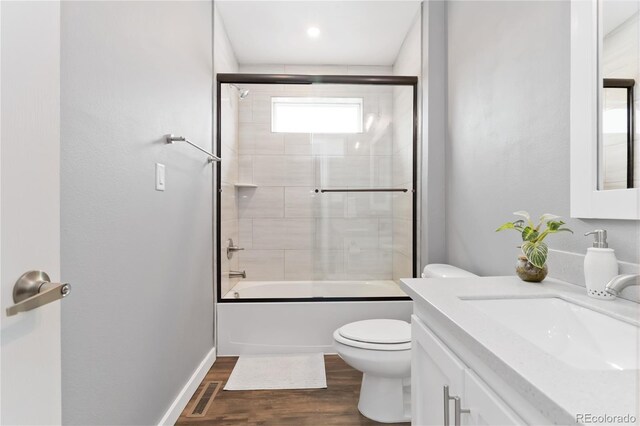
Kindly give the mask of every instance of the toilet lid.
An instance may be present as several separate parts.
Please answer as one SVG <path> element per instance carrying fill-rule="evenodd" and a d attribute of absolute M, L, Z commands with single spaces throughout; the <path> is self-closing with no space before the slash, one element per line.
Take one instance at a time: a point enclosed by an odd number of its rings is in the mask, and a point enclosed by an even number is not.
<path fill-rule="evenodd" d="M 400 320 L 384 319 L 374 319 L 355 322 L 345 325 L 338 330 L 340 335 L 347 339 L 368 343 L 391 344 L 406 343 L 411 341 L 411 328 L 409 323 Z"/>
<path fill-rule="evenodd" d="M 334 331 L 333 336 L 336 344 L 340 344 L 356 348 L 377 351 L 406 351 L 411 349 L 411 342 L 390 344 L 371 343 L 358 341 L 352 339 L 348 339 L 339 334 L 339 329 Z"/>

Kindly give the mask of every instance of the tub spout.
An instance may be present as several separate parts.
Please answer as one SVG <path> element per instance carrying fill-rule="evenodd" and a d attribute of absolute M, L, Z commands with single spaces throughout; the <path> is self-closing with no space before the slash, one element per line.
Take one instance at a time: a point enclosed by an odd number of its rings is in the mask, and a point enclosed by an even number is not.
<path fill-rule="evenodd" d="M 229 278 L 242 278 L 246 279 L 246 271 L 244 270 L 242 271 L 229 271 Z"/>

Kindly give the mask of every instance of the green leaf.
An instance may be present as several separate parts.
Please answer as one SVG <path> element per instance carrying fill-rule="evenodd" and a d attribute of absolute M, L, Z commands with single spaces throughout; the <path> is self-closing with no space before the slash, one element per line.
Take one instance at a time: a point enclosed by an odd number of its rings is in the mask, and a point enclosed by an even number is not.
<path fill-rule="evenodd" d="M 573 233 L 573 231 L 568 228 L 561 228 L 566 223 L 561 220 L 555 220 L 560 218 L 549 214 L 546 214 L 541 217 L 541 220 L 547 217 L 552 218 L 546 222 L 546 228 L 539 236 L 536 240 L 538 242 L 542 242 L 548 235 L 560 232 L 564 232 L 564 231 Z"/>
<path fill-rule="evenodd" d="M 540 216 L 538 225 L 536 226 L 536 230 L 539 230 L 542 224 L 556 219 L 560 219 L 562 217 L 553 214 L 547 213 L 546 213 L 541 216 Z"/>
<path fill-rule="evenodd" d="M 496 228 L 496 232 L 508 229 L 514 229 L 514 223 L 510 222 L 508 222 L 502 225 L 497 229 Z"/>
<path fill-rule="evenodd" d="M 560 221 L 548 221 L 547 223 L 547 227 L 552 231 L 556 231 L 566 222 Z"/>
<path fill-rule="evenodd" d="M 528 225 L 522 232 L 522 237 L 523 241 L 531 241 L 535 240 L 538 236 L 539 235 L 537 231 Z"/>
<path fill-rule="evenodd" d="M 522 251 L 530 263 L 539 268 L 543 268 L 548 256 L 548 248 L 545 242 L 538 242 L 526 241 L 522 246 Z"/>
<path fill-rule="evenodd" d="M 508 229 L 514 229 L 521 232 L 523 229 L 524 221 L 522 220 L 517 220 L 519 221 L 512 222 L 508 222 L 502 225 L 497 229 L 496 228 L 496 232 Z"/>

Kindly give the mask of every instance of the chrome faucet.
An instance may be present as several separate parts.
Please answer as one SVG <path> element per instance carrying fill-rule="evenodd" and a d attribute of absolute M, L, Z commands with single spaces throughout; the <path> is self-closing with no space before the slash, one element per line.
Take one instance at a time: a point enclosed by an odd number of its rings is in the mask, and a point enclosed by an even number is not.
<path fill-rule="evenodd" d="M 611 294 L 618 297 L 619 293 L 627 287 L 634 285 L 640 285 L 640 274 L 623 274 L 615 276 L 606 286 L 605 289 L 609 294 Z"/>
<path fill-rule="evenodd" d="M 244 270 L 242 271 L 229 271 L 229 278 L 242 278 L 246 279 L 246 271 Z"/>

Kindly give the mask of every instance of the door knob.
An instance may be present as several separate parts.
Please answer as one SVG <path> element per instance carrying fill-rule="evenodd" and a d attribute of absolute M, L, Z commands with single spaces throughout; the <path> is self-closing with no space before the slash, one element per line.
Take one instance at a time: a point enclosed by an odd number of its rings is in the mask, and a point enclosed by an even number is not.
<path fill-rule="evenodd" d="M 21 276 L 15 283 L 13 291 L 13 299 L 15 304 L 6 309 L 7 316 L 13 316 L 20 312 L 25 312 L 55 301 L 67 296 L 71 290 L 71 286 L 67 283 L 51 283 L 47 273 L 40 271 L 29 271 Z"/>

